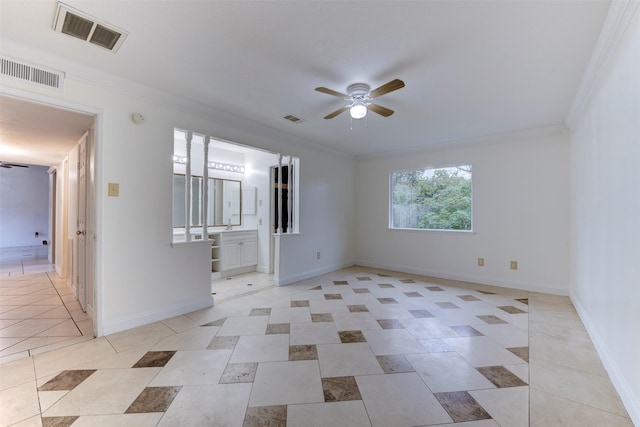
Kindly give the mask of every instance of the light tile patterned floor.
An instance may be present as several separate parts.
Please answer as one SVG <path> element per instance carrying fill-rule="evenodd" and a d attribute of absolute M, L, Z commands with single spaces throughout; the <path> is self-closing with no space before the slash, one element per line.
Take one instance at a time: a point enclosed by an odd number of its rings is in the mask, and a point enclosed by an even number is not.
<path fill-rule="evenodd" d="M 7 275 L 0 278 L 0 362 L 30 355 L 93 338 L 93 322 L 89 315 L 85 313 L 64 280 L 60 279 L 54 271 L 45 272 Z"/>
<path fill-rule="evenodd" d="M 216 304 L 227 301 L 228 299 L 237 297 L 252 293 L 274 286 L 273 275 L 269 274 L 257 273 L 254 272 L 250 273 L 245 273 L 233 276 L 212 280 L 212 293 Z"/>
<path fill-rule="evenodd" d="M 48 246 L 32 246 L 18 247 L 0 248 L 0 278 L 4 278 L 20 276 L 27 274 L 41 273 L 45 272 L 54 271 L 54 266 L 48 262 Z"/>
<path fill-rule="evenodd" d="M 424 278 L 354 267 L 284 287 L 271 287 L 242 297 L 230 298 L 214 307 L 164 321 L 0 365 L 0 425 L 91 426 L 97 425 L 176 426 L 394 426 L 440 426 L 458 423 L 466 427 L 583 425 L 587 426 L 632 426 L 568 298 Z"/>

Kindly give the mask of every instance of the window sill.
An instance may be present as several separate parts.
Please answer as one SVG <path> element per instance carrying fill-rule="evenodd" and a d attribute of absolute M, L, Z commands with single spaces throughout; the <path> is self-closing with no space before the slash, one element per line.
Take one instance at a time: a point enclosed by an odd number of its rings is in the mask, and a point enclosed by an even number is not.
<path fill-rule="evenodd" d="M 389 231 L 412 232 L 424 232 L 447 233 L 451 233 L 463 235 L 476 235 L 476 230 L 457 230 L 435 229 L 430 229 L 408 228 L 398 228 L 388 227 Z"/>

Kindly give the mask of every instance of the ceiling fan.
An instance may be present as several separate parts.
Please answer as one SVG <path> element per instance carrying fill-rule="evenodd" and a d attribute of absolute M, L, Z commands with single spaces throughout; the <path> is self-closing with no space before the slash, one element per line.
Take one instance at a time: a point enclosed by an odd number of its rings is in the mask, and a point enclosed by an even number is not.
<path fill-rule="evenodd" d="M 367 115 L 368 109 L 384 117 L 388 117 L 392 115 L 394 111 L 371 102 L 373 99 L 393 91 L 403 88 L 405 85 L 403 80 L 395 79 L 371 91 L 370 86 L 364 83 L 354 83 L 347 87 L 347 95 L 324 87 L 319 87 L 315 88 L 316 91 L 341 98 L 348 101 L 348 105 L 342 107 L 324 117 L 324 119 L 332 119 L 345 111 L 349 110 L 352 118 L 357 119 L 363 118 Z"/>
<path fill-rule="evenodd" d="M 27 168 L 30 166 L 20 164 L 8 163 L 1 161 L 0 162 L 0 167 L 4 168 L 8 168 L 19 167 Z"/>

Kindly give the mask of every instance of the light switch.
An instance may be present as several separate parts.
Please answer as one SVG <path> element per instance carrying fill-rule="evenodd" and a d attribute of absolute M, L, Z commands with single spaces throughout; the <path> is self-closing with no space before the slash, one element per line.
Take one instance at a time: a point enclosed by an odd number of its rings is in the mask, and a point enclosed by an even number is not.
<path fill-rule="evenodd" d="M 108 186 L 108 196 L 113 197 L 118 197 L 119 195 L 119 184 L 117 183 L 109 183 Z"/>

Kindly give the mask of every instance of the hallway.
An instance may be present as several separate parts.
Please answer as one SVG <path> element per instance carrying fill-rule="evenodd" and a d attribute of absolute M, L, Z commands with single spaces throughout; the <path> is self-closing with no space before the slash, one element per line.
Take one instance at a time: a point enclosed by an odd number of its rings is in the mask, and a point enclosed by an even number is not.
<path fill-rule="evenodd" d="M 37 354 L 93 338 L 93 324 L 89 315 L 83 312 L 72 291 L 53 269 L 44 255 L 25 249 L 20 257 L 6 255 L 0 258 L 0 363 Z"/>

